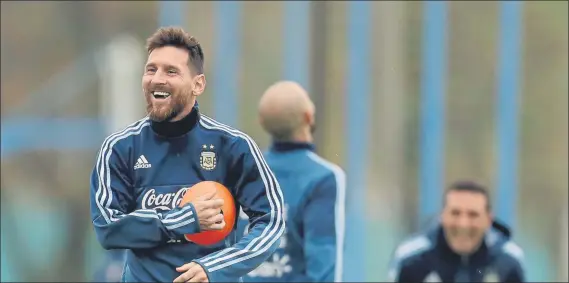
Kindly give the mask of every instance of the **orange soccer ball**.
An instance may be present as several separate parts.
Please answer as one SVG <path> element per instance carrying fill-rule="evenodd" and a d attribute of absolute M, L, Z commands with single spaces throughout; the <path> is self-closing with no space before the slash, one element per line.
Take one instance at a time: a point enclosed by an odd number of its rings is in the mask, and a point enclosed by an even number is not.
<path fill-rule="evenodd" d="M 185 236 L 186 240 L 193 242 L 199 245 L 213 245 L 225 239 L 231 232 L 235 223 L 236 215 L 236 208 L 234 199 L 228 188 L 218 182 L 210 181 L 203 181 L 194 185 L 187 190 L 180 204 L 180 206 L 192 201 L 203 195 L 215 190 L 217 195 L 213 198 L 220 198 L 224 200 L 224 203 L 221 209 L 223 214 L 226 225 L 222 230 L 206 231 L 194 234 L 186 234 Z"/>

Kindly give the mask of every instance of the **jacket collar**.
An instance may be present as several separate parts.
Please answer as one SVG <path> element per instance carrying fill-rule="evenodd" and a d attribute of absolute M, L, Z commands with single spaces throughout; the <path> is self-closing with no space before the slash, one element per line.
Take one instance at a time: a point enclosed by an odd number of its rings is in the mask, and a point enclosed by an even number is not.
<path fill-rule="evenodd" d="M 305 150 L 315 151 L 315 145 L 312 143 L 301 142 L 281 141 L 273 141 L 271 146 L 270 149 L 272 151 L 281 152 L 285 152 L 304 149 Z"/>
<path fill-rule="evenodd" d="M 197 101 L 196 101 L 190 113 L 185 117 L 178 121 L 172 122 L 165 121 L 161 122 L 151 121 L 151 126 L 154 132 L 161 136 L 170 138 L 182 136 L 189 132 L 196 126 L 200 119 L 200 115 Z"/>

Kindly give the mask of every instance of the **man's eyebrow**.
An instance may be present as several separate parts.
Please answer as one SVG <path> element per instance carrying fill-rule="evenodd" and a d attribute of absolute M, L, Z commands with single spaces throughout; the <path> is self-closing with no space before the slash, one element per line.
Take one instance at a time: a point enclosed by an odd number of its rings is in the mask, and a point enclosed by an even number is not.
<path fill-rule="evenodd" d="M 170 64 L 161 64 L 166 68 L 173 68 L 177 70 L 179 70 L 181 69 L 177 66 Z M 159 64 L 152 62 L 145 64 L 146 67 L 157 67 L 158 64 L 159 66 Z"/>

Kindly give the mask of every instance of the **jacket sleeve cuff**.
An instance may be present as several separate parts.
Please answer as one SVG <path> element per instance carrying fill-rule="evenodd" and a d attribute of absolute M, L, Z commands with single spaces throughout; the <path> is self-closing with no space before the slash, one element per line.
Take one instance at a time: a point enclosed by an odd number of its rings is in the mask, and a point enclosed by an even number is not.
<path fill-rule="evenodd" d="M 200 265 L 206 274 L 207 278 L 208 278 L 208 282 L 225 282 L 221 279 L 223 278 L 216 278 L 219 276 L 215 276 L 212 272 L 211 274 L 200 261 L 199 258 L 198 260 L 194 260 L 192 261 L 199 265 Z"/>
<path fill-rule="evenodd" d="M 178 209 L 170 211 L 162 220 L 162 222 L 166 228 L 177 236 L 182 237 L 187 234 L 194 234 L 200 232 L 199 220 L 196 212 L 194 207 L 190 202 L 188 204 Z"/>

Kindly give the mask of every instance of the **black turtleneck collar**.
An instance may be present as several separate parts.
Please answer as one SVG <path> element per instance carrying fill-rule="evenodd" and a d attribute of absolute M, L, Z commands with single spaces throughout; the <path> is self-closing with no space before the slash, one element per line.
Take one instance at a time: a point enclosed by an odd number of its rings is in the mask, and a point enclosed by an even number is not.
<path fill-rule="evenodd" d="M 312 151 L 316 150 L 314 144 L 305 142 L 277 141 L 273 141 L 271 148 L 271 150 L 276 151 L 280 151 L 280 152 L 296 150 L 301 149 L 306 149 Z"/>
<path fill-rule="evenodd" d="M 466 259 L 472 263 L 478 263 L 485 260 L 485 257 L 488 253 L 488 248 L 484 240 L 482 240 L 481 246 L 472 254 L 469 255 L 465 258 L 453 251 L 446 240 L 446 236 L 445 235 L 442 227 L 439 227 L 437 234 L 437 240 L 439 248 L 438 250 L 442 253 L 443 257 L 447 259 L 452 262 L 460 263 L 462 260 Z"/>
<path fill-rule="evenodd" d="M 179 121 L 171 122 L 167 122 L 165 121 L 161 122 L 151 121 L 151 126 L 155 133 L 161 136 L 168 137 L 178 137 L 183 135 L 187 133 L 195 127 L 199 120 L 199 111 L 197 102 L 196 102 L 190 113 Z"/>

